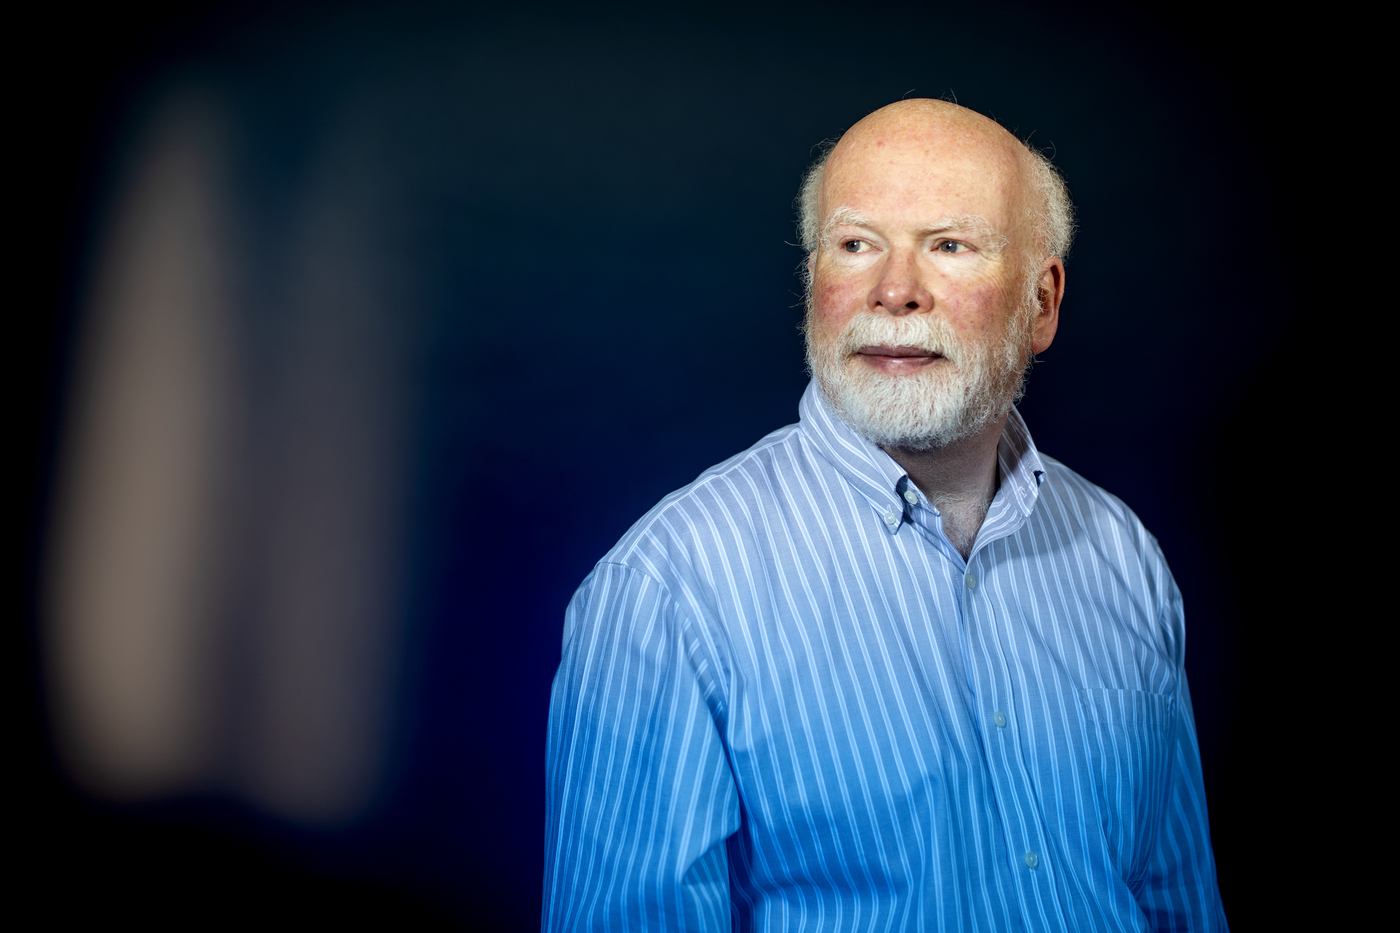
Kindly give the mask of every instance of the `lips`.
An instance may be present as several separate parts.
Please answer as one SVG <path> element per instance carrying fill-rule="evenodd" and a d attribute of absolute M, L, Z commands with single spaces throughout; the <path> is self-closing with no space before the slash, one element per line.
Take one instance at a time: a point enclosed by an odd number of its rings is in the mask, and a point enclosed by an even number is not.
<path fill-rule="evenodd" d="M 897 359 L 927 359 L 931 360 L 941 358 L 941 354 L 924 348 L 905 346 L 864 346 L 855 351 L 859 355 Z"/>

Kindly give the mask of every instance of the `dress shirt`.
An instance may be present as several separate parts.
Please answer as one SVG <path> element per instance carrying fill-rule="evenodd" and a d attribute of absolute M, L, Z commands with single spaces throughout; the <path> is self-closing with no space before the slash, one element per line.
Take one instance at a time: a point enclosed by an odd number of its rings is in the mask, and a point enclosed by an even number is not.
<path fill-rule="evenodd" d="M 997 447 L 1000 485 L 966 561 L 943 535 L 940 514 L 891 457 L 849 428 L 810 384 L 800 404 L 800 423 L 778 430 L 661 501 L 599 562 L 571 600 L 550 704 L 544 930 L 678 931 L 683 930 L 1223 930 L 1192 710 L 1186 681 L 1181 597 L 1155 540 L 1122 502 L 1036 450 L 1020 414 L 1012 411 Z"/>

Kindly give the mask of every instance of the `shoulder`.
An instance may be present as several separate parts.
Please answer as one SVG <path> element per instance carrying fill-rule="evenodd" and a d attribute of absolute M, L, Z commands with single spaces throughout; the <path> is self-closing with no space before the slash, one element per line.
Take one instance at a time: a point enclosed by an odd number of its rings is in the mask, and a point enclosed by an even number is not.
<path fill-rule="evenodd" d="M 1099 521 L 1107 521 L 1126 527 L 1143 527 L 1135 514 L 1121 499 L 1084 477 L 1057 459 L 1038 452 L 1038 456 L 1046 468 L 1046 475 L 1041 487 L 1041 498 L 1060 503 L 1060 507 L 1079 510 L 1084 518 Z"/>
<path fill-rule="evenodd" d="M 1047 471 L 1031 521 L 1050 539 L 1055 539 L 1081 556 L 1095 556 L 1099 565 L 1139 582 L 1142 596 L 1161 613 L 1167 613 L 1180 602 L 1180 596 L 1158 542 L 1131 508 L 1122 500 L 1053 458 L 1039 454 Z"/>
<path fill-rule="evenodd" d="M 1121 499 L 1087 479 L 1056 459 L 1040 452 L 1039 456 L 1046 469 L 1046 475 L 1040 489 L 1040 504 L 1056 518 L 1071 526 L 1089 524 L 1117 529 L 1135 536 L 1145 536 L 1155 546 L 1155 541 L 1138 517 Z"/>
<path fill-rule="evenodd" d="M 746 450 L 703 471 L 695 480 L 665 497 L 636 522 L 601 560 L 599 564 L 617 564 L 653 577 L 664 583 L 672 562 L 685 560 L 695 549 L 708 550 L 737 537 L 746 537 L 745 530 L 751 528 L 761 511 L 774 501 L 774 488 L 810 460 L 798 424 L 792 424 L 771 432 Z"/>
<path fill-rule="evenodd" d="M 607 633 L 639 646 L 650 639 L 682 635 L 698 673 L 708 665 L 722 681 L 726 674 L 727 636 L 719 620 L 748 570 L 766 560 L 764 525 L 782 497 L 778 490 L 796 471 L 813 468 L 812 458 L 797 424 L 770 433 L 748 449 L 702 472 L 694 481 L 668 495 L 642 516 L 598 563 L 576 591 L 566 614 L 565 649 L 584 631 L 594 639 Z"/>

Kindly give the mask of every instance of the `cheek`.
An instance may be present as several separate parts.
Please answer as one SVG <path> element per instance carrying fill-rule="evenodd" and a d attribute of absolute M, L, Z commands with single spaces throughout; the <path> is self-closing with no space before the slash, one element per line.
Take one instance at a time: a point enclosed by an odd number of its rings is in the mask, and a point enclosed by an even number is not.
<path fill-rule="evenodd" d="M 981 282 L 950 289 L 945 295 L 943 303 L 948 320 L 958 330 L 967 334 L 987 334 L 998 333 L 1005 328 L 1007 315 L 1013 302 L 1004 286 L 993 282 Z"/>
<path fill-rule="evenodd" d="M 818 326 L 829 329 L 841 327 L 853 315 L 863 309 L 866 290 L 862 289 L 860 283 L 849 278 L 819 275 L 813 283 L 812 297 L 814 321 Z"/>

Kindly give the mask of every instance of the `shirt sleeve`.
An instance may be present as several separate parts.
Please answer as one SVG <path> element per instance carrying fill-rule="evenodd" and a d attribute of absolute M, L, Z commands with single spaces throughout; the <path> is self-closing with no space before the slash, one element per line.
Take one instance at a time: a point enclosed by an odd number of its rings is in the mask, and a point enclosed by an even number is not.
<path fill-rule="evenodd" d="M 738 798 L 721 736 L 723 701 L 716 671 L 682 608 L 654 578 L 619 564 L 600 564 L 579 589 L 566 612 L 563 658 L 552 688 L 546 762 L 547 803 L 543 930 L 677 931 L 730 929 L 729 873 L 725 840 L 739 828 Z"/>
<path fill-rule="evenodd" d="M 1195 721 L 1184 666 L 1178 665 L 1175 738 L 1170 785 L 1156 844 L 1138 900 L 1154 931 L 1228 931 L 1218 888 L 1210 835 Z"/>

